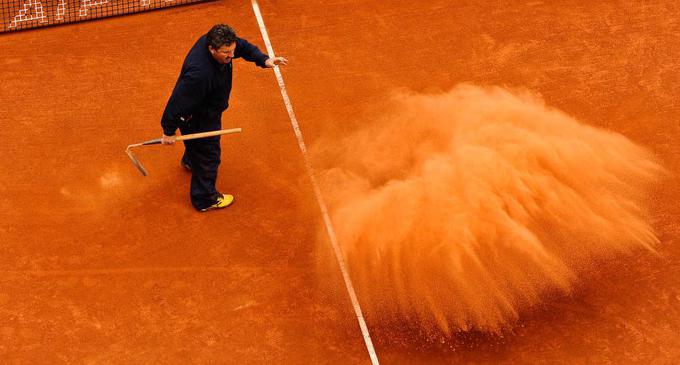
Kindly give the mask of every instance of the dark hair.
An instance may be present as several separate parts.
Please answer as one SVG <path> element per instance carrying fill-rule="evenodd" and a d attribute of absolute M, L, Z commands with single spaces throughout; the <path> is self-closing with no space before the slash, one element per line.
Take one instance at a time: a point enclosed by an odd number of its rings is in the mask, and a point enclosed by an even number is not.
<path fill-rule="evenodd" d="M 229 46 L 234 43 L 235 43 L 237 39 L 235 31 L 229 25 L 223 24 L 217 24 L 211 28 L 206 37 L 207 42 L 208 46 L 212 46 L 212 48 L 216 50 L 225 45 Z"/>

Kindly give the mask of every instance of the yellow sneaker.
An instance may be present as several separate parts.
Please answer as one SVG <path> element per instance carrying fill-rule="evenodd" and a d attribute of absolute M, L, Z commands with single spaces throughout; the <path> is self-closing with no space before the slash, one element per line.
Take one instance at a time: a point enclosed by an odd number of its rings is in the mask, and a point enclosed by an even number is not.
<path fill-rule="evenodd" d="M 212 205 L 199 211 L 204 212 L 217 209 L 221 209 L 227 207 L 233 203 L 234 199 L 235 198 L 231 195 L 227 194 L 223 194 L 222 197 L 218 197 L 217 202 L 216 202 Z"/>

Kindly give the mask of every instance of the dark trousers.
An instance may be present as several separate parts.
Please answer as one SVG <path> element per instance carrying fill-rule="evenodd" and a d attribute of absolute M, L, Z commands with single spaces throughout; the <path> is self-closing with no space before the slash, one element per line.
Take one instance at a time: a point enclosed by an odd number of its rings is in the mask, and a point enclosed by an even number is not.
<path fill-rule="evenodd" d="M 211 137 L 207 138 L 184 141 L 185 151 L 182 161 L 191 167 L 192 177 L 191 176 L 190 195 L 192 205 L 198 210 L 206 208 L 215 203 L 222 194 L 218 192 L 215 186 L 218 173 L 218 169 L 221 162 L 221 156 L 220 137 Z M 182 134 L 196 133 L 192 131 L 182 130 Z"/>

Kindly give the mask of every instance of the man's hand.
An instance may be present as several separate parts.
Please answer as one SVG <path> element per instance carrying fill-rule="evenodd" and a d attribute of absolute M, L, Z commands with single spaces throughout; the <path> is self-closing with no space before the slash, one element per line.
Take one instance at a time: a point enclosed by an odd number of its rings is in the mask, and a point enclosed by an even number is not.
<path fill-rule="evenodd" d="M 165 145 L 170 145 L 175 143 L 175 136 L 169 136 L 163 135 L 161 138 L 161 143 Z"/>
<path fill-rule="evenodd" d="M 288 60 L 282 57 L 276 57 L 272 58 L 268 58 L 265 62 L 265 66 L 269 68 L 271 68 L 275 66 L 281 65 L 285 66 L 288 62 Z"/>

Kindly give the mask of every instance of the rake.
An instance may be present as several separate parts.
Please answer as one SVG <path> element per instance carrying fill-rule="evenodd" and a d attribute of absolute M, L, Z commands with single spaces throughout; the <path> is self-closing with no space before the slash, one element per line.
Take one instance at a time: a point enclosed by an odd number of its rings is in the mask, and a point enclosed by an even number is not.
<path fill-rule="evenodd" d="M 235 128 L 233 129 L 228 129 L 215 131 L 190 134 L 178 136 L 175 139 L 175 141 L 180 141 L 203 138 L 227 134 L 238 133 L 242 131 L 241 128 Z M 143 176 L 147 176 L 148 172 L 141 163 L 134 155 L 131 149 L 137 147 L 151 145 L 161 144 L 161 139 L 159 138 L 144 142 L 127 146 L 126 151 L 125 151 L 133 163 L 141 173 Z"/>

